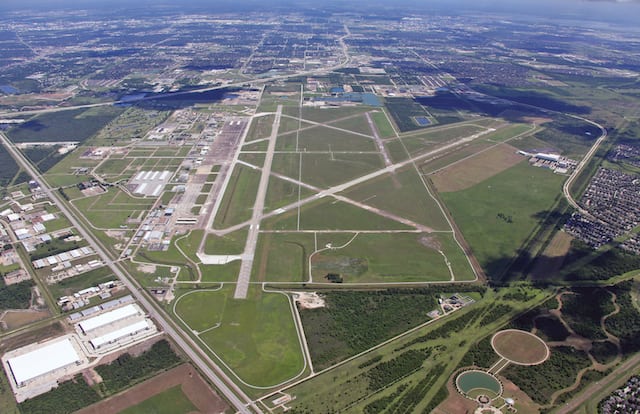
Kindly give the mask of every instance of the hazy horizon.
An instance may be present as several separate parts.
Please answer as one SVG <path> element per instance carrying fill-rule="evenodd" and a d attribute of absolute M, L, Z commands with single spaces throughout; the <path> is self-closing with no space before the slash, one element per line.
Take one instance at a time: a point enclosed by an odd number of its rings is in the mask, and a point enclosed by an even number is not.
<path fill-rule="evenodd" d="M 136 11 L 143 11 L 163 10 L 167 12 L 208 12 L 259 11 L 273 11 L 284 8 L 291 12 L 291 7 L 298 7 L 302 10 L 359 12 L 364 5 L 368 13 L 375 15 L 377 11 L 392 11 L 398 14 L 420 12 L 444 14 L 453 14 L 479 12 L 491 12 L 517 14 L 549 18 L 564 18 L 597 20 L 610 22 L 635 23 L 640 12 L 640 0 L 519 0 L 515 1 L 501 0 L 426 0 L 418 1 L 402 0 L 398 1 L 384 0 L 331 0 L 320 3 L 308 0 L 277 0 L 269 1 L 247 0 L 236 1 L 226 0 L 218 0 L 214 4 L 206 0 L 140 0 L 134 3 L 129 0 L 4 0 L 0 6 L 1 11 L 14 11 L 39 9 L 43 11 L 56 10 L 87 10 L 112 11 L 116 9 Z"/>

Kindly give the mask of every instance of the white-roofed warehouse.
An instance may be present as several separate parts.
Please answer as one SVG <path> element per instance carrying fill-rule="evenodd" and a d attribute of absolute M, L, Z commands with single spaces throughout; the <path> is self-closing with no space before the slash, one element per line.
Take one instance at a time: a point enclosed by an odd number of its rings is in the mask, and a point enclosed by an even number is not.
<path fill-rule="evenodd" d="M 81 363 L 83 358 L 78 353 L 74 347 L 70 338 L 62 339 L 56 339 L 42 344 L 32 351 L 24 353 L 15 357 L 7 359 L 7 363 L 18 387 L 24 386 L 28 382 L 34 379 L 49 373 L 72 365 L 76 365 Z"/>
<path fill-rule="evenodd" d="M 93 330 L 128 317 L 141 314 L 138 308 L 132 304 L 130 304 L 123 307 L 118 308 L 83 321 L 78 324 L 85 334 Z"/>
<path fill-rule="evenodd" d="M 146 320 L 140 320 L 104 335 L 90 340 L 91 345 L 96 349 L 99 349 L 107 344 L 112 344 L 129 337 L 132 337 L 143 331 L 149 330 L 153 326 L 155 332 L 155 326 Z"/>

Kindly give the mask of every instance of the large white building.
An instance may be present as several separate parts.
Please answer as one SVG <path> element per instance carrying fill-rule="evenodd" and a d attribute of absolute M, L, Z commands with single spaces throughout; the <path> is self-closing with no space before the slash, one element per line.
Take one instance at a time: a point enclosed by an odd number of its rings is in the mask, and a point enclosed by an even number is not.
<path fill-rule="evenodd" d="M 117 308 L 113 310 L 85 320 L 77 324 L 85 335 L 94 330 L 104 326 L 126 318 L 141 314 L 139 308 L 132 304 L 130 304 L 123 307 Z"/>
<path fill-rule="evenodd" d="M 92 339 L 89 341 L 94 349 L 98 350 L 107 345 L 112 345 L 120 342 L 124 342 L 128 339 L 134 339 L 139 333 L 152 330 L 154 333 L 156 330 L 155 325 L 146 319 L 139 320 L 103 335 Z"/>
<path fill-rule="evenodd" d="M 5 355 L 7 365 L 15 381 L 16 387 L 23 387 L 31 381 L 50 373 L 72 366 L 76 366 L 83 363 L 83 358 L 74 346 L 70 338 L 62 339 L 59 338 L 40 344 L 32 350 L 19 349 L 11 353 L 17 355 L 13 357 Z"/>

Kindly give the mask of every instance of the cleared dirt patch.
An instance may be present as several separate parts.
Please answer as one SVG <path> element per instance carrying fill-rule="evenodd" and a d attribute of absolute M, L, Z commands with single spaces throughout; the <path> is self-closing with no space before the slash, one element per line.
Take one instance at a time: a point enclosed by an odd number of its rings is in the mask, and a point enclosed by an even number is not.
<path fill-rule="evenodd" d="M 325 299 L 319 295 L 315 292 L 294 292 L 294 299 L 299 306 L 303 309 L 313 309 L 322 308 L 326 306 Z"/>
<path fill-rule="evenodd" d="M 193 367 L 189 364 L 183 364 L 133 387 L 124 392 L 109 398 L 77 412 L 77 414 L 116 414 L 127 408 L 138 404 L 161 392 L 181 384 L 184 393 L 197 408 L 199 413 L 222 413 L 229 407 L 225 401 L 216 394 L 204 381 Z"/>
<path fill-rule="evenodd" d="M 24 310 L 8 310 L 0 319 L 3 325 L 9 330 L 17 328 L 46 318 L 50 316 L 50 313 L 46 311 Z"/>
<path fill-rule="evenodd" d="M 515 364 L 522 365 L 536 365 L 545 361 L 549 356 L 549 348 L 542 339 L 529 332 L 512 329 L 497 332 L 492 338 L 491 344 L 495 352 L 501 357 L 506 359 Z"/>
<path fill-rule="evenodd" d="M 525 157 L 517 153 L 518 149 L 508 144 L 501 144 L 462 160 L 436 172 L 430 176 L 433 183 L 439 192 L 451 192 L 463 190 L 471 187 L 517 164 L 525 159 Z"/>

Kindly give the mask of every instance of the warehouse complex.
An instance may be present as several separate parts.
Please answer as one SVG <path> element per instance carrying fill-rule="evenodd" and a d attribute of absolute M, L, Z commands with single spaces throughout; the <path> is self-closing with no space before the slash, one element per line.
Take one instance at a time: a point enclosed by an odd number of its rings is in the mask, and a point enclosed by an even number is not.
<path fill-rule="evenodd" d="M 119 351 L 132 344 L 141 342 L 157 332 L 157 328 L 137 304 L 114 300 L 113 303 L 120 306 L 105 306 L 85 315 L 77 314 L 69 318 L 76 332 L 42 342 L 32 344 L 7 352 L 2 358 L 2 363 L 18 403 L 48 391 L 61 382 L 92 366 L 99 364 L 104 355 Z"/>
<path fill-rule="evenodd" d="M 72 342 L 72 338 L 68 338 L 57 339 L 41 344 L 33 349 L 12 357 L 7 357 L 5 367 L 7 367 L 15 382 L 20 388 L 37 378 L 66 368 L 80 365 L 87 360 Z"/>

